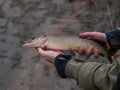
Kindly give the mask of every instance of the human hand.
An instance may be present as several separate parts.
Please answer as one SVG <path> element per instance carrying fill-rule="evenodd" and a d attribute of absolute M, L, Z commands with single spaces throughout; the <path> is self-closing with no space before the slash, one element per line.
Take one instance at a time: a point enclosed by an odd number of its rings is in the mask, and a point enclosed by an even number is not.
<path fill-rule="evenodd" d="M 108 50 L 110 48 L 109 43 L 108 45 L 107 39 L 105 34 L 100 32 L 84 32 L 86 33 L 81 33 L 80 36 L 82 38 L 86 38 L 94 40 L 97 40 L 102 42 L 105 43 L 105 44 Z M 97 58 L 98 58 L 99 54 L 99 50 L 98 49 L 94 49 L 94 47 L 93 46 L 89 46 L 88 50 L 86 52 L 86 56 L 89 58 L 92 54 L 93 53 L 94 53 L 94 57 Z M 80 47 L 79 50 L 80 55 L 84 53 L 85 51 L 86 50 L 82 47 Z"/>
<path fill-rule="evenodd" d="M 61 51 L 57 51 L 49 50 L 44 50 L 40 48 L 37 48 L 38 53 L 49 62 L 54 64 L 55 57 L 62 53 Z"/>

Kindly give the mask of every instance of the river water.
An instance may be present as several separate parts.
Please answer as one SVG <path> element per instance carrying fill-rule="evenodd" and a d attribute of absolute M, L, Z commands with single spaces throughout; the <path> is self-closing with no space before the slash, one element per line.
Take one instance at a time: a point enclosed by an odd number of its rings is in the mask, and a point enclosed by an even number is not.
<path fill-rule="evenodd" d="M 35 49 L 24 49 L 19 47 L 21 43 L 21 41 L 26 40 L 32 37 L 37 36 L 49 34 L 61 33 L 65 33 L 78 34 L 82 32 L 89 31 L 99 31 L 103 32 L 110 31 L 119 27 L 120 19 L 120 7 L 119 9 L 120 1 L 118 0 L 82 0 L 69 3 L 68 0 L 0 0 L 0 90 L 82 90 L 77 85 L 76 81 L 71 79 L 62 79 L 58 76 L 54 67 L 54 66 L 47 62 L 41 57 L 40 57 Z M 100 58 L 100 60 L 104 61 L 105 59 L 104 58 Z"/>

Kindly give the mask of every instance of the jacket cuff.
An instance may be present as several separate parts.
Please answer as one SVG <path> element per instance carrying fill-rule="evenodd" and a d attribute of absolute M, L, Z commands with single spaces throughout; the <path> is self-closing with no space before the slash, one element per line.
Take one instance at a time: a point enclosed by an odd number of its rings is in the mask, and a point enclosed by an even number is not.
<path fill-rule="evenodd" d="M 62 54 L 58 55 L 55 59 L 55 66 L 58 73 L 62 78 L 66 78 L 65 72 L 65 68 L 67 63 L 71 58 L 71 56 L 69 55 L 65 55 Z"/>
<path fill-rule="evenodd" d="M 108 44 L 110 45 L 111 49 L 116 50 L 120 49 L 120 45 L 115 46 L 111 44 L 111 39 L 113 38 L 119 42 L 120 42 L 120 30 L 116 30 L 109 32 L 105 33 L 107 38 Z"/>

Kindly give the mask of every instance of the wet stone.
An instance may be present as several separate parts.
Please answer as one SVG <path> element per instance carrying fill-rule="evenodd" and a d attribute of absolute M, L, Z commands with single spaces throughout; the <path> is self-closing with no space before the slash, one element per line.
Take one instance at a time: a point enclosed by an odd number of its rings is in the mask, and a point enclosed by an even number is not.
<path fill-rule="evenodd" d="M 2 5 L 5 0 L 0 0 L 0 5 Z"/>
<path fill-rule="evenodd" d="M 18 7 L 11 7 L 11 4 L 14 3 L 10 0 L 9 1 L 5 1 L 7 2 L 3 5 L 2 10 L 5 14 L 7 18 L 8 17 L 18 17 L 22 15 L 22 11 L 20 7 L 16 6 Z"/>
<path fill-rule="evenodd" d="M 7 19 L 3 18 L 1 18 L 0 21 L 0 27 L 4 27 L 6 25 L 7 21 Z"/>

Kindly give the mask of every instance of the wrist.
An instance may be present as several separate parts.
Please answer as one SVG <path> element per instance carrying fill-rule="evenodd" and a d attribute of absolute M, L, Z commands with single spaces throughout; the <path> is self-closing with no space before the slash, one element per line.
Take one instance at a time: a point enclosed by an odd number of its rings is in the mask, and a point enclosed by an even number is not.
<path fill-rule="evenodd" d="M 55 59 L 55 66 L 58 73 L 62 78 L 66 78 L 65 72 L 65 68 L 67 63 L 71 58 L 71 57 L 72 56 L 68 55 L 59 54 Z"/>
<path fill-rule="evenodd" d="M 117 30 L 113 31 L 105 33 L 106 35 L 107 41 L 109 45 L 112 50 L 116 50 L 120 49 L 120 30 Z"/>

